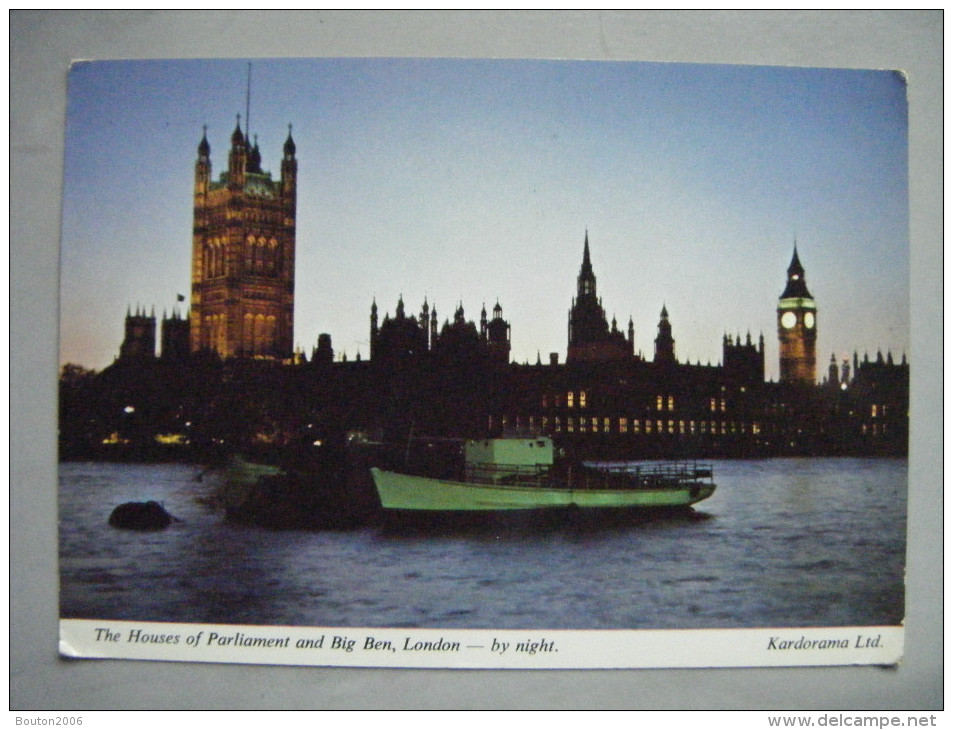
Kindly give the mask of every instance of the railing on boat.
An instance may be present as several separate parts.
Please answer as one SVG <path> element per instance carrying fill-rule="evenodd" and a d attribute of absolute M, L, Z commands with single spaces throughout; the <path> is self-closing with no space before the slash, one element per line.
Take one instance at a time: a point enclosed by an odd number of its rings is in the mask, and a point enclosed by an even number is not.
<path fill-rule="evenodd" d="M 713 481 L 713 465 L 694 462 L 666 462 L 620 466 L 572 466 L 556 469 L 548 465 L 506 465 L 502 464 L 484 465 L 468 464 L 465 470 L 465 482 L 478 484 L 563 489 L 604 489 L 608 490 L 677 488 L 702 481 Z"/>

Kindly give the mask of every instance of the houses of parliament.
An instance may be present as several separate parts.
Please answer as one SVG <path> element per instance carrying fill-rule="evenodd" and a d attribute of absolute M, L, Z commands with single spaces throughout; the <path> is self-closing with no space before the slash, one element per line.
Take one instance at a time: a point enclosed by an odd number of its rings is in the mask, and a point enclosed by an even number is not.
<path fill-rule="evenodd" d="M 500 303 L 468 320 L 462 303 L 441 323 L 435 306 L 424 298 L 418 314 L 409 312 L 401 296 L 392 313 L 369 303 L 369 360 L 335 360 L 330 334 L 321 334 L 309 358 L 293 349 L 297 176 L 296 146 L 290 128 L 282 150 L 279 179 L 262 170 L 262 153 L 238 121 L 231 137 L 226 170 L 213 179 L 210 144 L 203 130 L 194 174 L 191 289 L 188 312 L 164 314 L 159 325 L 161 348 L 156 354 L 156 315 L 140 308 L 126 313 L 125 336 L 114 364 L 99 373 L 61 378 L 61 426 L 69 449 L 167 438 L 179 443 L 282 444 L 306 437 L 317 425 L 349 437 L 398 440 L 414 433 L 437 437 L 484 437 L 519 431 L 551 435 L 562 450 L 582 458 L 747 457 L 782 455 L 903 455 L 907 454 L 909 370 L 905 356 L 897 363 L 891 353 L 838 362 L 833 355 L 818 383 L 817 328 L 824 325 L 795 245 L 776 306 L 780 379 L 766 383 L 764 337 L 722 335 L 722 361 L 715 365 L 690 364 L 677 359 L 675 324 L 662 304 L 651 359 L 635 352 L 633 318 L 621 330 L 616 320 L 608 320 L 599 295 L 588 233 L 584 236 L 575 294 L 568 309 L 566 358 L 553 353 L 531 365 L 510 362 L 511 328 Z M 118 402 L 136 401 L 120 410 Z"/>

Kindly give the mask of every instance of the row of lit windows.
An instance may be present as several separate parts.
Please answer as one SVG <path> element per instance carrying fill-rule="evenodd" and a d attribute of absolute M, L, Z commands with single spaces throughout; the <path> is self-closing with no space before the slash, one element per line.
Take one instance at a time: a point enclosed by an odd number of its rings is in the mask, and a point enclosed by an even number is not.
<path fill-rule="evenodd" d="M 539 417 L 531 416 L 525 419 L 517 417 L 515 424 L 517 430 L 525 425 L 532 431 L 537 430 L 543 433 L 604 433 L 633 434 L 710 434 L 715 435 L 761 433 L 761 424 L 757 422 L 752 423 L 731 421 L 668 419 L 640 419 L 624 417 L 569 417 L 564 419 L 560 417 Z M 504 417 L 501 423 L 504 429 L 508 426 L 508 419 Z M 489 428 L 493 429 L 493 420 L 491 416 Z"/>
<path fill-rule="evenodd" d="M 579 391 L 568 391 L 566 395 L 565 402 L 567 408 L 574 408 L 578 404 L 579 409 L 587 407 L 587 392 L 583 390 Z M 549 407 L 550 402 L 555 409 L 562 405 L 561 393 L 551 397 L 543 393 L 541 402 L 544 409 Z"/>
<path fill-rule="evenodd" d="M 587 404 L 587 394 L 585 390 L 577 392 L 573 391 L 567 391 L 565 403 L 567 408 L 574 408 L 578 402 L 578 408 L 585 408 Z M 666 395 L 658 394 L 655 400 L 656 411 L 674 411 L 676 402 L 674 395 Z M 717 398 L 711 397 L 709 405 L 710 412 L 726 412 L 726 398 Z M 544 409 L 549 407 L 550 401 L 553 407 L 560 407 L 561 399 L 559 395 L 551 397 L 544 394 L 541 402 Z"/>
<path fill-rule="evenodd" d="M 883 418 L 887 416 L 887 404 L 871 404 L 871 417 L 874 418 L 880 417 Z"/>
<path fill-rule="evenodd" d="M 249 236 L 244 249 L 244 269 L 246 273 L 269 276 L 276 276 L 283 272 L 288 273 L 287 262 L 282 254 L 282 249 L 274 238 L 267 240 L 263 237 Z M 205 278 L 212 278 L 226 275 L 226 240 L 216 238 L 208 242 L 203 249 L 203 270 Z"/>
<path fill-rule="evenodd" d="M 257 209 L 247 209 L 245 212 L 245 220 L 251 223 L 261 223 L 279 225 L 283 222 L 280 212 L 264 211 Z"/>
<path fill-rule="evenodd" d="M 243 324 L 241 349 L 243 353 L 252 355 L 267 354 L 273 349 L 276 326 L 276 317 L 272 315 L 266 316 L 262 314 L 254 315 L 245 313 Z"/>
<path fill-rule="evenodd" d="M 257 239 L 253 236 L 249 236 L 245 248 L 245 272 L 261 275 L 274 276 L 281 270 L 281 251 L 274 237 L 267 242 L 262 236 Z"/>

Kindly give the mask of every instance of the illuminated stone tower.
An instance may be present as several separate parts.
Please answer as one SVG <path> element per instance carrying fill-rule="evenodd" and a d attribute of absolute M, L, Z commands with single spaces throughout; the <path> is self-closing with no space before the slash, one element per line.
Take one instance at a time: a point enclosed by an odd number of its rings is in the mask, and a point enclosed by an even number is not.
<path fill-rule="evenodd" d="M 291 358 L 293 354 L 293 325 L 297 163 L 290 125 L 281 166 L 281 176 L 278 181 L 261 168 L 261 157 L 256 138 L 253 146 L 242 131 L 239 120 L 232 135 L 227 169 L 216 182 L 211 179 L 210 147 L 204 131 L 195 168 L 190 347 L 192 351 L 213 351 L 223 358 L 240 357 Z"/>
<path fill-rule="evenodd" d="M 816 363 L 817 313 L 814 300 L 807 288 L 803 269 L 795 246 L 793 256 L 787 271 L 787 284 L 779 300 L 777 309 L 778 331 L 780 348 L 780 381 L 786 383 L 796 383 L 812 385 L 816 382 Z"/>

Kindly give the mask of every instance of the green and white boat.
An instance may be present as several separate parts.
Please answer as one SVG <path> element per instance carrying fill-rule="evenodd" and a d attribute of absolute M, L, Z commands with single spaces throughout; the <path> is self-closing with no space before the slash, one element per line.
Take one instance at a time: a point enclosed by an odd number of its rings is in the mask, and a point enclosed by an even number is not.
<path fill-rule="evenodd" d="M 508 438 L 466 441 L 464 448 L 464 472 L 460 479 L 440 479 L 373 468 L 371 472 L 383 510 L 430 513 L 483 512 L 577 508 L 585 510 L 658 509 L 687 507 L 711 496 L 715 490 L 711 465 L 689 462 L 636 463 L 613 466 L 554 465 L 553 442 L 548 438 Z"/>

